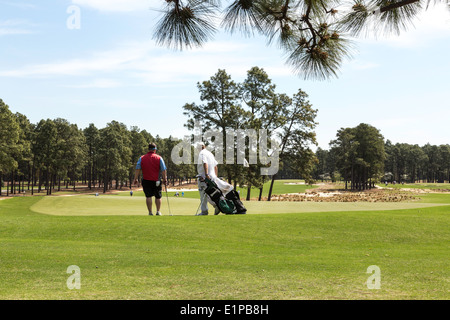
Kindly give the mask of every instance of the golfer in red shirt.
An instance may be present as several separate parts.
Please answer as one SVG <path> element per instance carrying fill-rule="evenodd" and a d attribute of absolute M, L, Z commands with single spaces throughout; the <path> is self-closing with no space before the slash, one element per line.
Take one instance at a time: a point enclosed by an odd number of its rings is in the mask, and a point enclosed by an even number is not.
<path fill-rule="evenodd" d="M 152 210 L 152 197 L 155 196 L 155 203 L 157 211 L 156 215 L 161 215 L 160 209 L 161 205 L 162 189 L 160 176 L 162 176 L 162 182 L 167 186 L 167 169 L 162 157 L 156 154 L 157 149 L 155 143 L 149 143 L 149 152 L 139 158 L 136 167 L 134 183 L 137 186 L 139 174 L 142 172 L 143 176 L 142 185 L 146 198 L 146 202 L 149 214 L 149 215 L 153 215 Z"/>

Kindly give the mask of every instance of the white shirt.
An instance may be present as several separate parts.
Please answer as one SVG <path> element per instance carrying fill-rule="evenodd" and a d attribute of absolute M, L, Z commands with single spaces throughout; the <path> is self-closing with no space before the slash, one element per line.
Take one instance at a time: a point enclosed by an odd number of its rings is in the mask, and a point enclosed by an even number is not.
<path fill-rule="evenodd" d="M 199 152 L 197 168 L 198 174 L 205 178 L 206 176 L 203 165 L 205 163 L 209 164 L 208 165 L 208 174 L 211 178 L 216 177 L 215 168 L 218 164 L 218 163 L 215 159 L 214 155 L 209 151 L 207 149 L 203 149 L 203 150 Z"/>

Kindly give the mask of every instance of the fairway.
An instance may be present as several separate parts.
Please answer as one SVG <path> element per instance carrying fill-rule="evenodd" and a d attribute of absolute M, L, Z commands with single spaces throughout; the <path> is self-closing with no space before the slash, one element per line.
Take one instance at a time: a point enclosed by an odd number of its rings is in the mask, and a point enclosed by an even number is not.
<path fill-rule="evenodd" d="M 410 200 L 399 202 L 381 202 L 243 201 L 249 214 L 232 216 L 214 216 L 212 206 L 208 217 L 194 217 L 200 201 L 197 191 L 186 191 L 183 197 L 175 197 L 172 192 L 162 198 L 162 217 L 148 217 L 143 193 L 138 191 L 131 197 L 127 191 L 109 195 L 99 194 L 21 197 L 0 201 L 0 248 L 2 255 L 0 262 L 0 299 L 256 299 L 447 299 L 449 287 L 448 243 L 450 236 L 450 193 L 430 193 L 417 195 Z M 67 268 L 74 264 L 82 270 L 83 277 L 81 290 L 70 290 L 66 288 Z M 365 272 L 369 266 L 378 266 L 382 271 L 382 286 L 380 290 L 369 290 L 365 282 L 369 275 Z M 296 186 L 279 183 L 283 191 L 293 191 Z M 312 187 L 301 186 L 300 192 Z M 170 217 L 167 199 L 170 204 Z"/>
<path fill-rule="evenodd" d="M 136 196 L 130 197 L 110 195 L 101 195 L 97 197 L 93 195 L 80 195 L 74 196 L 43 197 L 30 208 L 33 211 L 44 214 L 70 216 L 99 215 L 148 215 L 144 197 Z M 248 214 L 300 213 L 311 212 L 330 212 L 334 211 L 338 212 L 361 211 L 387 210 L 410 209 L 430 207 L 434 206 L 445 205 L 445 203 L 399 202 L 385 203 L 359 202 L 344 202 L 340 203 L 326 202 L 279 202 L 257 201 L 242 201 L 248 210 Z M 195 215 L 200 202 L 198 198 L 169 197 L 170 213 L 173 215 Z M 163 196 L 161 209 L 164 215 L 169 215 L 169 209 L 167 203 L 167 198 Z M 215 213 L 210 205 L 210 214 Z"/>
<path fill-rule="evenodd" d="M 257 202 L 245 203 L 254 212 L 249 215 L 193 217 L 199 199 L 171 199 L 171 206 L 180 216 L 149 217 L 144 215 L 144 197 L 90 196 L 56 197 L 18 197 L 0 201 L 0 299 L 195 299 L 275 299 L 449 299 L 449 253 L 450 207 L 447 195 L 436 195 L 429 200 L 441 200 L 440 206 L 393 210 L 337 211 L 337 204 L 327 204 L 322 209 L 334 208 L 334 212 L 301 212 L 310 203 L 271 203 Z M 81 289 L 71 291 L 66 284 L 69 274 L 65 271 L 73 264 L 81 269 Z M 368 277 L 367 268 L 374 265 L 381 269 L 381 290 L 370 290 L 366 284 Z M 401 205 L 433 205 L 425 203 L 405 203 Z M 36 213 L 45 209 L 55 215 Z M 279 208 L 276 214 L 269 214 L 275 208 Z M 353 204 L 355 209 L 364 204 Z"/>

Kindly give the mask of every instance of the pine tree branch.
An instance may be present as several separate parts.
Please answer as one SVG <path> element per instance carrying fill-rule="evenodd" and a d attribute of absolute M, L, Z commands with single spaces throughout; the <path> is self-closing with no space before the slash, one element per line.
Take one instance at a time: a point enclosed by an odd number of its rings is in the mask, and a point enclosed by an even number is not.
<path fill-rule="evenodd" d="M 418 2 L 421 0 L 402 0 L 404 1 L 397 2 L 380 8 L 380 13 L 381 13 L 399 8 L 416 2 Z M 375 12 L 374 10 L 373 14 Z"/>

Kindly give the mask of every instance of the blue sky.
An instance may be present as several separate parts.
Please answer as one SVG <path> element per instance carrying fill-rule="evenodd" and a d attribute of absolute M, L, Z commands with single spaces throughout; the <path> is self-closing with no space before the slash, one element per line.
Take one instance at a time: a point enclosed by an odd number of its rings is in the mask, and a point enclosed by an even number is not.
<path fill-rule="evenodd" d="M 318 111 L 316 132 L 319 146 L 326 149 L 340 127 L 353 127 L 363 122 L 378 127 L 385 138 L 395 142 L 417 144 L 450 144 L 450 58 L 450 11 L 440 5 L 432 7 L 422 14 L 408 31 L 396 36 L 357 39 L 355 57 L 343 65 L 338 78 L 325 81 L 304 80 L 285 65 L 283 53 L 274 46 L 268 47 L 263 37 L 248 38 L 222 33 L 202 48 L 181 52 L 157 46 L 152 38 L 153 28 L 160 14 L 150 8 L 158 8 L 162 0 L 0 0 L 0 96 L 12 111 L 24 114 L 34 123 L 42 119 L 64 118 L 84 129 L 92 122 L 100 129 L 113 120 L 148 131 L 154 135 L 182 137 L 187 132 L 183 126 L 187 118 L 181 113 L 184 103 L 200 102 L 196 83 L 211 78 L 219 69 L 225 69 L 237 83 L 243 80 L 251 67 L 256 66 L 264 69 L 276 85 L 278 92 L 291 95 L 301 89 L 308 93 L 310 101 Z M 74 5 L 80 12 L 80 29 L 69 29 L 66 23 L 73 13 L 67 9 Z"/>

